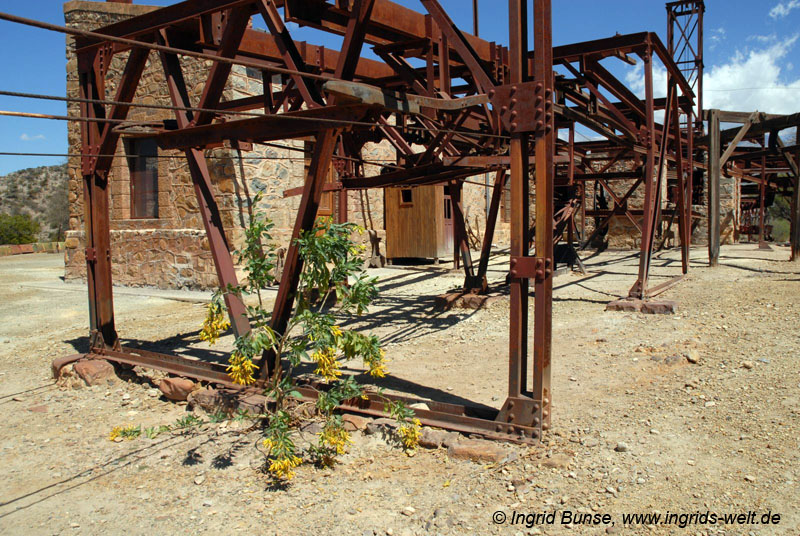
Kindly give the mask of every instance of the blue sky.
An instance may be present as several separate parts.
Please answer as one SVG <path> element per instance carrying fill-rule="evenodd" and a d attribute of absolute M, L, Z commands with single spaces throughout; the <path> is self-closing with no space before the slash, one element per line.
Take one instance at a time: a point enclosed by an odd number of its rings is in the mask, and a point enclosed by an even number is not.
<path fill-rule="evenodd" d="M 741 110 L 758 110 L 775 113 L 791 113 L 800 111 L 800 6 L 800 0 L 707 0 L 705 25 L 706 107 Z M 0 21 L 0 73 L 0 90 L 65 95 L 65 35 Z M 572 0 L 568 2 L 553 1 L 553 41 L 557 45 L 643 31 L 655 31 L 666 41 L 666 12 L 662 0 Z M 0 152 L 63 153 L 67 151 L 66 124 L 56 121 L 0 117 Z M 480 0 L 480 33 L 483 38 L 507 44 L 507 3 L 503 0 Z M 63 3 L 53 0 L 35 0 L 26 2 L 2 2 L 0 11 L 63 25 Z M 63 115 L 67 111 L 64 103 L 0 97 L 0 109 Z M 54 158 L 0 156 L 0 175 L 22 168 L 60 163 L 64 159 Z M 464 29 L 472 30 L 471 4 L 470 0 L 441 0 L 442 4 L 457 24 Z M 617 62 L 615 73 L 629 82 L 634 89 L 641 91 L 637 69 Z M 300 28 L 295 37 L 334 47 L 337 40 Z M 424 12 L 419 0 L 396 0 L 402 4 Z M 156 5 L 168 5 L 175 2 L 166 0 L 134 1 Z M 656 73 L 657 84 L 664 73 Z"/>

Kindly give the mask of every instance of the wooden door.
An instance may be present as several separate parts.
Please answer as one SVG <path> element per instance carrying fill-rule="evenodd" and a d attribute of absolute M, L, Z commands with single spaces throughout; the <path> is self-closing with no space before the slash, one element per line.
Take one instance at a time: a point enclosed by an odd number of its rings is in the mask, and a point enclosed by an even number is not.
<path fill-rule="evenodd" d="M 443 188 L 443 205 L 440 210 L 443 210 L 444 234 L 442 247 L 439 248 L 440 251 L 452 252 L 454 247 L 454 236 L 453 217 L 452 202 L 450 194 L 450 187 L 446 184 Z"/>

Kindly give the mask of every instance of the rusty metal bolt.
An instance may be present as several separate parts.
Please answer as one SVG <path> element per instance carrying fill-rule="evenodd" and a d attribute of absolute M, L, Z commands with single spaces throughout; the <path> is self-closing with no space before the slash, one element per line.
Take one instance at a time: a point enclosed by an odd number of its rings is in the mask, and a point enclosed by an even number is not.
<path fill-rule="evenodd" d="M 488 93 L 489 98 L 493 98 L 496 93 L 497 92 L 493 89 L 491 89 Z"/>
<path fill-rule="evenodd" d="M 511 129 L 513 130 L 517 130 L 518 127 L 518 123 L 515 122 L 511 124 Z"/>
<path fill-rule="evenodd" d="M 544 270 L 539 269 L 541 270 L 536 270 L 535 274 L 536 276 L 536 278 L 541 279 L 544 277 Z"/>

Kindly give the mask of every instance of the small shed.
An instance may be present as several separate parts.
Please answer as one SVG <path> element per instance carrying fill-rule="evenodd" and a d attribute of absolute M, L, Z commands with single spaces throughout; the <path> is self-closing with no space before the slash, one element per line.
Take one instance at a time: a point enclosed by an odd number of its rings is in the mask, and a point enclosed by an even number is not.
<path fill-rule="evenodd" d="M 388 259 L 409 258 L 432 259 L 436 260 L 453 258 L 453 214 L 449 186 L 444 185 L 427 185 L 407 188 L 386 188 L 384 197 L 386 238 L 386 255 Z"/>

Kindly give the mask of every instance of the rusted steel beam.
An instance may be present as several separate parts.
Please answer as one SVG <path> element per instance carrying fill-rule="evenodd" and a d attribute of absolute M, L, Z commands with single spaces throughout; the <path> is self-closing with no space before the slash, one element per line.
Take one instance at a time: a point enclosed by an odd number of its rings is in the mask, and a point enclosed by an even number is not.
<path fill-rule="evenodd" d="M 528 392 L 528 299 L 529 279 L 522 274 L 514 273 L 512 268 L 510 275 L 509 364 L 508 396 L 497 420 L 513 420 L 518 414 L 517 402 Z M 511 210 L 510 251 L 513 260 L 528 257 L 529 231 L 529 134 L 524 132 L 516 132 L 511 135 L 510 148 Z M 526 58 L 528 47 L 528 4 L 526 0 L 509 0 L 509 25 L 510 47 L 509 53 L 510 83 L 519 84 L 528 81 L 528 62 Z M 538 417 L 539 421 L 536 425 L 541 426 L 541 400 L 539 400 Z"/>
<path fill-rule="evenodd" d="M 98 168 L 98 162 L 87 156 L 82 156 L 82 168 L 84 195 L 85 254 L 87 266 L 87 283 L 89 295 L 90 327 L 90 345 L 101 347 L 114 347 L 119 345 L 114 319 L 109 214 L 109 185 L 108 176 L 111 160 L 106 160 Z M 102 99 L 105 94 L 105 70 L 98 51 L 78 55 L 79 79 L 81 97 L 85 99 Z M 102 141 L 100 124 L 95 122 L 82 122 L 81 127 L 82 155 L 96 154 Z M 89 118 L 105 118 L 105 110 L 101 105 L 81 103 L 81 116 Z M 134 86 L 141 73 L 136 57 L 133 62 L 129 61 L 125 71 Z M 121 106 L 117 113 L 124 115 L 128 110 Z"/>
<path fill-rule="evenodd" d="M 482 289 L 487 287 L 487 281 L 486 277 L 496 225 L 499 213 L 499 209 L 506 181 L 507 175 L 505 169 L 501 169 L 496 172 L 495 180 L 493 187 L 489 210 L 486 217 L 486 226 L 484 234 L 476 281 Z"/>
<path fill-rule="evenodd" d="M 287 251 L 281 279 L 270 322 L 270 327 L 279 334 L 283 334 L 290 320 L 303 263 L 300 257 L 299 247 L 296 242 L 302 233 L 313 229 L 323 190 L 323 186 L 328 173 L 340 129 L 326 128 L 320 130 L 316 137 L 315 146 L 298 211 L 289 247 Z M 265 355 L 266 365 L 262 364 L 260 374 L 262 380 L 268 377 L 276 365 L 276 355 Z"/>
<path fill-rule="evenodd" d="M 450 190 L 454 230 L 454 258 L 460 258 L 464 265 L 465 279 L 464 288 L 469 289 L 473 288 L 476 282 L 471 252 L 466 228 L 465 219 L 462 202 L 462 182 L 455 180 L 450 182 Z"/>
<path fill-rule="evenodd" d="M 220 57 L 233 58 L 239 48 L 246 28 L 250 20 L 250 14 L 248 10 L 242 9 L 233 9 L 227 12 L 226 23 L 217 53 Z M 229 63 L 216 62 L 212 65 L 197 107 L 213 109 L 218 106 L 233 66 Z M 214 119 L 214 114 L 207 112 L 199 112 L 194 119 L 194 125 L 198 126 L 210 123 Z"/>
<path fill-rule="evenodd" d="M 540 432 L 536 427 L 515 423 L 497 423 L 496 418 L 498 410 L 478 404 L 457 404 L 386 394 L 379 396 L 367 392 L 366 397 L 344 401 L 337 409 L 341 411 L 375 417 L 388 417 L 384 410 L 386 399 L 404 402 L 408 405 L 423 402 L 428 409 L 415 409 L 415 415 L 423 425 L 436 427 L 468 434 L 478 434 L 484 438 L 530 444 L 540 440 Z M 252 407 L 264 408 L 269 402 L 263 394 L 264 382 L 260 381 L 251 387 L 243 387 L 232 382 L 227 374 L 225 365 L 134 348 L 123 347 L 116 349 L 93 349 L 89 354 L 78 354 L 55 360 L 52 365 L 54 377 L 59 377 L 61 368 L 80 359 L 102 359 L 123 364 L 153 369 L 206 382 L 225 389 L 227 393 Z M 313 403 L 327 387 L 323 384 L 300 380 L 297 389 L 302 401 Z"/>
<path fill-rule="evenodd" d="M 555 96 L 554 74 L 552 69 L 553 61 L 551 0 L 534 0 L 534 81 L 544 86 L 544 102 L 539 117 L 544 118 L 543 126 L 538 128 L 535 134 L 536 177 L 535 250 L 537 261 L 543 261 L 544 272 L 537 269 L 535 277 L 533 391 L 533 399 L 542 402 L 542 429 L 549 430 L 551 418 L 551 358 L 553 271 L 555 267 L 553 252 L 554 181 L 555 169 L 553 161 L 556 143 L 555 112 L 552 107 Z"/>
<path fill-rule="evenodd" d="M 497 85 L 480 61 L 477 53 L 465 36 L 453 22 L 437 0 L 421 0 L 422 4 L 432 16 L 440 30 L 447 38 L 447 44 L 453 47 L 467 67 L 478 88 L 480 93 L 488 93 Z M 440 52 L 440 62 L 447 59 L 445 55 Z"/>
<path fill-rule="evenodd" d="M 282 57 L 283 61 L 288 69 L 301 72 L 310 72 L 294 41 L 286 28 L 278 11 L 278 2 L 274 0 L 257 0 L 257 6 L 270 32 L 274 38 Z M 307 83 L 306 78 L 296 74 L 290 75 L 306 104 L 310 108 L 324 105 L 324 100 L 314 85 Z"/>
<path fill-rule="evenodd" d="M 135 38 L 147 34 L 152 34 L 163 29 L 196 19 L 203 15 L 224 11 L 235 8 L 252 5 L 255 0 L 189 0 L 169 6 L 100 28 L 96 32 L 102 34 L 115 37 Z M 76 44 L 78 49 L 99 44 L 99 38 L 78 38 Z"/>
<path fill-rule="evenodd" d="M 659 171 L 656 170 L 655 139 L 655 125 L 653 99 L 654 95 L 653 80 L 653 59 L 652 52 L 649 48 L 641 55 L 644 62 L 647 121 L 646 129 L 647 135 L 647 156 L 644 179 L 645 183 L 644 213 L 638 275 L 637 280 L 629 291 L 629 297 L 640 298 L 646 297 L 647 282 L 652 251 L 652 239 L 655 234 L 656 215 L 659 195 L 660 193 L 654 179 L 655 174 L 661 175 L 660 171 L 663 167 L 663 158 L 659 164 Z M 662 141 L 661 146 L 665 149 L 667 140 L 666 136 Z M 669 105 L 666 110 L 672 111 Z"/>
<path fill-rule="evenodd" d="M 204 225 L 220 286 L 224 293 L 224 298 L 228 311 L 231 325 L 236 336 L 243 336 L 251 330 L 245 305 L 239 295 L 225 290 L 230 286 L 237 286 L 238 282 L 228 240 L 225 234 L 220 212 L 214 195 L 210 174 L 204 154 L 201 150 L 193 148 L 184 150 L 187 160 L 200 215 Z M 160 57 L 170 96 L 173 105 L 186 107 L 191 104 L 179 60 L 176 55 L 161 53 Z M 175 115 L 179 128 L 186 128 L 191 122 L 190 112 L 176 111 Z"/>
<path fill-rule="evenodd" d="M 349 127 L 351 123 L 363 121 L 375 107 L 361 104 L 322 107 L 233 121 L 216 124 L 183 128 L 173 131 L 166 131 L 154 137 L 162 149 L 183 149 L 191 147 L 209 147 L 220 146 L 225 140 L 234 140 L 250 142 L 261 142 L 306 137 L 312 135 L 325 127 Z"/>
<path fill-rule="evenodd" d="M 428 164 L 406 169 L 397 170 L 371 177 L 358 177 L 341 179 L 345 189 L 359 189 L 393 187 L 417 184 L 430 184 L 445 183 L 453 180 L 467 177 L 481 173 L 485 169 L 475 168 L 448 168 L 438 164 Z"/>
<path fill-rule="evenodd" d="M 721 145 L 720 130 L 720 121 L 716 110 L 708 110 L 709 133 L 708 156 L 709 168 L 707 172 L 708 180 L 708 242 L 709 262 L 712 267 L 717 266 L 719 262 L 720 240 L 720 177 L 721 173 L 720 158 Z"/>

